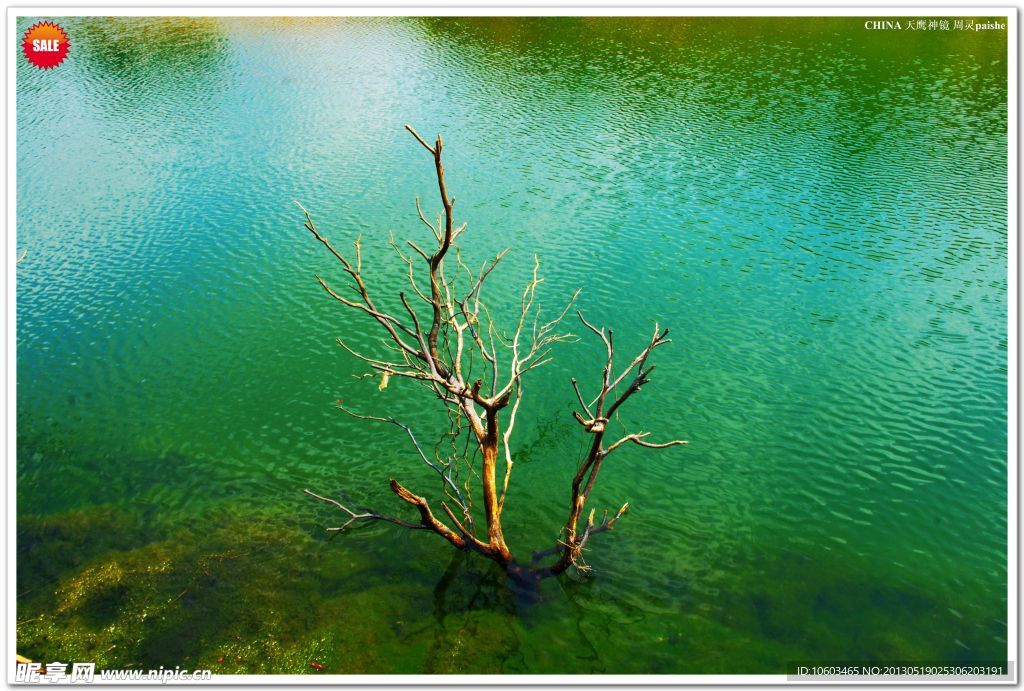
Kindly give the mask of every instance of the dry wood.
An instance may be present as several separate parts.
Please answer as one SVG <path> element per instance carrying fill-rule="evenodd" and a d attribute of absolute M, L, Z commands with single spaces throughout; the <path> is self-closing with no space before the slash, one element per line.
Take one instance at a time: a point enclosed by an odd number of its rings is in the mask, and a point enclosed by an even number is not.
<path fill-rule="evenodd" d="M 365 314 L 383 331 L 386 356 L 363 355 L 338 338 L 344 350 L 368 365 L 383 390 L 393 377 L 415 381 L 431 390 L 448 412 L 449 427 L 430 458 L 408 426 L 389 416 L 360 415 L 339 404 L 339 409 L 354 418 L 389 423 L 405 431 L 421 460 L 439 476 L 445 500 L 439 502 L 448 524 L 434 514 L 427 499 L 390 480 L 391 491 L 419 512 L 419 522 L 354 508 L 306 489 L 305 493 L 345 512 L 345 524 L 328 530 L 341 531 L 354 524 L 382 521 L 408 528 L 434 531 L 457 549 L 477 551 L 498 562 L 513 576 L 537 578 L 558 574 L 573 566 L 580 571 L 589 570 L 581 555 L 591 536 L 612 529 L 628 508 L 628 502 L 609 519 L 607 510 L 598 524 L 592 508 L 581 532 L 578 526 L 605 458 L 627 443 L 657 449 L 687 443 L 678 439 L 655 444 L 646 432 L 629 433 L 607 445 L 605 438 L 609 424 L 623 404 L 649 382 L 654 367 L 646 364 L 653 350 L 671 341 L 657 325 L 647 346 L 620 372 L 615 374 L 613 331 L 596 328 L 577 311 L 582 326 L 601 339 L 607 354 L 597 393 L 588 404 L 575 378 L 570 381 L 582 411 L 573 414 L 592 440 L 572 482 L 567 518 L 555 546 L 534 553 L 528 566 L 518 563 L 507 546 L 502 527 L 502 515 L 515 462 L 511 441 L 523 392 L 524 375 L 550 361 L 552 345 L 575 339 L 558 328 L 579 294 L 578 290 L 554 318 L 542 323 L 536 288 L 543 282 L 535 256 L 532 277 L 522 292 L 518 314 L 509 333 L 497 327 L 482 297 L 487 280 L 509 250 L 503 250 L 475 273 L 463 262 L 458 240 L 467 224 L 456 226 L 453 213 L 455 198 L 448 193 L 442 156 L 444 145 L 439 134 L 432 146 L 410 126 L 405 127 L 433 159 L 442 210 L 435 223 L 428 220 L 416 199 L 417 218 L 430 229 L 436 247 L 427 251 L 410 239 L 404 244 L 415 254 L 406 254 L 392 236 L 390 245 L 407 266 L 412 300 L 430 311 L 425 321 L 403 292 L 398 294 L 405 315 L 394 315 L 379 309 L 363 276 L 360 237 L 353 242 L 354 262 L 337 250 L 318 230 L 304 206 L 305 227 L 339 261 L 349 286 L 339 293 L 318 275 L 316 279 L 328 295 L 346 307 Z M 477 533 L 470 481 L 460 486 L 457 472 L 461 464 L 480 483 L 485 532 Z M 416 265 L 424 266 L 430 290 L 419 288 Z M 455 265 L 452 275 L 446 275 L 446 258 Z M 556 560 L 545 567 L 542 562 L 553 556 Z M 499 484 L 499 458 L 503 463 Z"/>

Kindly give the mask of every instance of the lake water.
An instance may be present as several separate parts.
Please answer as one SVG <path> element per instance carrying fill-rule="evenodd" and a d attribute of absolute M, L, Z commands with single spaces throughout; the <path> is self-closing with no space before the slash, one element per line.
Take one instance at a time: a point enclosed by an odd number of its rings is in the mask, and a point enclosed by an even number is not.
<path fill-rule="evenodd" d="M 1007 32 L 865 30 L 858 19 L 273 19 L 67 19 L 71 57 L 53 71 L 17 67 L 17 292 L 17 487 L 18 651 L 32 659 L 92 661 L 112 667 L 207 667 L 225 673 L 335 673 L 783 673 L 791 661 L 1003 661 L 1007 651 Z M 390 476 L 428 496 L 437 485 L 398 430 L 350 419 L 333 408 L 336 397 L 369 414 L 395 414 L 428 439 L 438 423 L 436 403 L 415 387 L 355 379 L 364 369 L 333 342 L 338 335 L 372 350 L 377 336 L 320 290 L 314 272 L 341 283 L 338 267 L 302 227 L 299 199 L 339 247 L 362 233 L 366 264 L 380 295 L 396 295 L 404 279 L 387 246 L 388 232 L 425 241 L 413 204 L 420 195 L 429 216 L 438 206 L 430 159 L 401 127 L 408 121 L 428 137 L 440 131 L 467 256 L 473 262 L 511 246 L 491 289 L 497 316 L 509 316 L 537 253 L 545 280 L 539 297 L 551 311 L 577 288 L 587 318 L 614 327 L 621 353 L 640 348 L 656 320 L 672 329 L 675 342 L 656 352 L 653 382 L 632 400 L 623 422 L 690 446 L 660 451 L 626 448 L 609 461 L 591 500 L 594 507 L 632 506 L 615 531 L 594 537 L 585 556 L 592 575 L 547 580 L 536 598 L 511 591 L 494 565 L 426 534 L 381 524 L 331 537 L 321 528 L 342 522 L 339 513 L 300 494 L 305 487 L 405 515 L 386 485 Z M 558 533 L 584 440 L 572 416 L 571 375 L 589 387 L 601 373 L 600 344 L 587 337 L 557 349 L 555 362 L 530 375 L 514 445 L 517 461 L 505 515 L 507 541 L 517 554 L 552 545 Z"/>

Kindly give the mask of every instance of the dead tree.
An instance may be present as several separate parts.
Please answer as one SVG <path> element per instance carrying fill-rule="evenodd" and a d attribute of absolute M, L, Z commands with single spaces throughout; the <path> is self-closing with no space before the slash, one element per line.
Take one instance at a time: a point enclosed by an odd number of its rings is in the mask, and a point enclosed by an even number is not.
<path fill-rule="evenodd" d="M 407 266 L 409 290 L 398 295 L 404 314 L 383 312 L 363 278 L 360 237 L 354 241 L 352 259 L 339 252 L 317 228 L 304 207 L 305 226 L 339 262 L 349 289 L 336 291 L 320 275 L 315 277 L 329 296 L 345 307 L 364 314 L 369 324 L 380 331 L 386 355 L 357 353 L 341 338 L 337 343 L 368 366 L 382 389 L 393 378 L 410 379 L 431 391 L 447 410 L 452 453 L 441 452 L 441 444 L 429 455 L 408 426 L 391 417 L 359 414 L 339 403 L 338 408 L 352 417 L 391 424 L 405 431 L 422 462 L 438 475 L 444 497 L 438 504 L 444 516 L 439 518 L 428 500 L 391 478 L 389 487 L 402 500 L 416 508 L 420 519 L 413 521 L 348 506 L 305 489 L 305 494 L 338 507 L 348 518 L 342 526 L 327 530 L 340 531 L 354 524 L 381 521 L 438 534 L 457 549 L 476 551 L 492 559 L 514 576 L 538 578 L 562 573 L 571 566 L 586 571 L 581 555 L 591 536 L 612 529 L 628 508 L 628 503 L 596 523 L 594 508 L 587 513 L 587 503 L 606 458 L 628 443 L 655 450 L 686 443 L 680 439 L 654 444 L 643 431 L 608 440 L 609 421 L 649 380 L 655 366 L 647 363 L 654 349 L 670 342 L 667 329 L 656 327 L 647 345 L 620 371 L 615 370 L 613 331 L 597 328 L 576 311 L 583 326 L 603 342 L 607 355 L 596 395 L 588 401 L 574 377 L 571 383 L 580 407 L 573 416 L 592 441 L 572 481 L 566 520 L 555 546 L 534 553 L 528 562 L 515 560 L 502 531 L 502 517 L 515 458 L 510 443 L 522 397 L 524 375 L 550 360 L 551 345 L 574 338 L 558 328 L 579 294 L 578 290 L 555 318 L 542 323 L 535 297 L 539 283 L 537 258 L 510 330 L 497 327 L 482 297 L 486 283 L 508 250 L 504 250 L 474 273 L 463 261 L 458 243 L 467 223 L 456 226 L 453 213 L 455 198 L 447 190 L 441 136 L 431 146 L 409 125 L 405 127 L 433 159 L 442 210 L 435 223 L 428 221 L 416 199 L 419 220 L 430 230 L 436 245 L 427 252 L 411 239 L 401 245 L 392 237 L 390 245 Z M 478 474 L 483 504 L 484 526 L 475 524 L 471 487 L 458 482 L 458 467 L 479 460 Z M 467 427 L 468 433 L 461 452 L 454 442 Z"/>

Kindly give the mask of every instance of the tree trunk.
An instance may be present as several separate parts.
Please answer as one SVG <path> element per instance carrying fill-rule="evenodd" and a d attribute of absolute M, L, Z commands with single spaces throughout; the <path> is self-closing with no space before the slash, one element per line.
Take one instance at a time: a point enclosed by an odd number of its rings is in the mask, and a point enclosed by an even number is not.
<path fill-rule="evenodd" d="M 486 435 L 481 445 L 483 461 L 482 466 L 482 478 L 488 538 L 488 547 L 492 552 L 491 556 L 503 566 L 507 567 L 512 558 L 503 536 L 499 506 L 496 473 L 498 450 L 498 422 L 496 414 L 488 414 Z"/>

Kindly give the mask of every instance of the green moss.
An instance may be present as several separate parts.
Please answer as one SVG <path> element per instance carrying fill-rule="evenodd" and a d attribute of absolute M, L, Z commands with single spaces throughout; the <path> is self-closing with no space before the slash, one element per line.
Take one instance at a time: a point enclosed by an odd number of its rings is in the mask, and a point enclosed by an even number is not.
<path fill-rule="evenodd" d="M 315 526 L 295 524 L 280 505 L 258 510 L 219 503 L 197 516 L 143 515 L 106 507 L 72 510 L 45 517 L 30 517 L 19 523 L 19 587 L 28 586 L 18 599 L 17 652 L 39 661 L 96 661 L 101 668 L 208 668 L 222 674 L 548 673 L 781 673 L 788 660 L 942 660 L 977 659 L 994 633 L 957 618 L 924 584 L 882 584 L 843 563 L 766 553 L 734 570 L 680 575 L 681 583 L 692 578 L 694 586 L 639 593 L 612 575 L 582 582 L 549 580 L 533 599 L 509 590 L 500 571 L 470 555 L 452 554 L 445 544 L 416 533 L 359 533 L 332 540 Z"/>
<path fill-rule="evenodd" d="M 34 660 L 95 661 L 99 667 L 130 668 L 183 667 L 212 669 L 218 673 L 414 673 L 424 669 L 427 651 L 408 646 L 407 638 L 417 627 L 407 608 L 423 591 L 396 578 L 391 582 L 378 578 L 367 559 L 341 542 L 318 546 L 313 543 L 324 538 L 274 516 L 272 510 L 241 512 L 220 506 L 194 522 L 154 531 L 167 537 L 126 549 L 112 549 L 111 545 L 134 541 L 131 517 L 103 508 L 67 512 L 24 522 L 24 534 L 31 534 L 34 559 L 26 560 L 24 576 L 39 585 L 35 594 L 19 603 L 18 651 Z M 351 588 L 362 570 L 368 570 L 364 588 Z M 49 561 L 74 546 L 77 557 Z M 52 583 L 39 578 L 64 570 Z M 103 535 L 116 528 L 120 537 Z"/>

